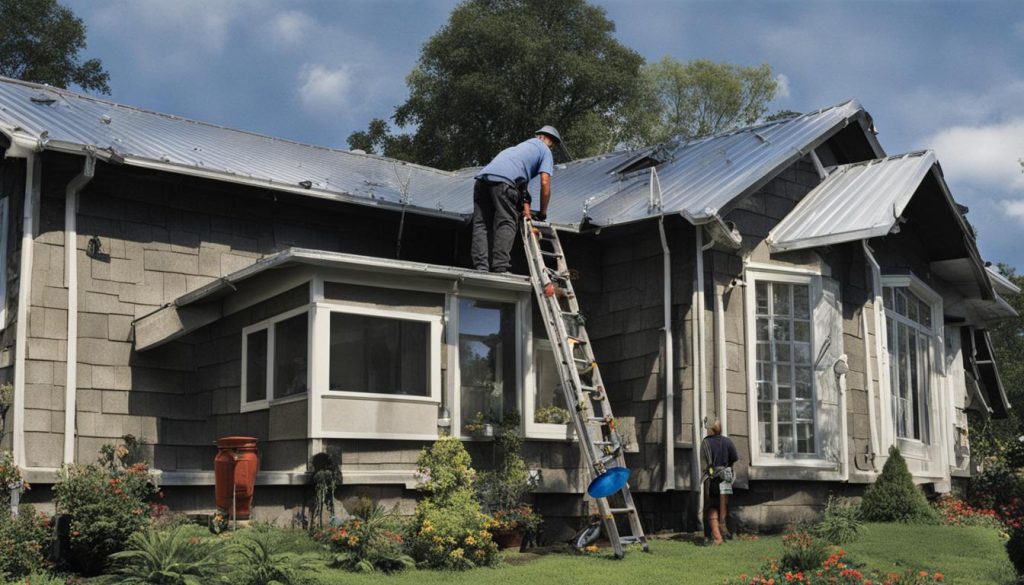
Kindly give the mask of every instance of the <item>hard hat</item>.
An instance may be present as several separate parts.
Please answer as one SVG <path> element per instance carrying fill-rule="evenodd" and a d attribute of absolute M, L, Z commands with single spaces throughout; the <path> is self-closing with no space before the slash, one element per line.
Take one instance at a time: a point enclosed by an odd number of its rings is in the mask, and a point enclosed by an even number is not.
<path fill-rule="evenodd" d="M 537 134 L 544 134 L 549 136 L 554 139 L 557 143 L 561 144 L 561 138 L 559 132 L 554 127 L 549 125 L 545 125 L 534 133 Z"/>

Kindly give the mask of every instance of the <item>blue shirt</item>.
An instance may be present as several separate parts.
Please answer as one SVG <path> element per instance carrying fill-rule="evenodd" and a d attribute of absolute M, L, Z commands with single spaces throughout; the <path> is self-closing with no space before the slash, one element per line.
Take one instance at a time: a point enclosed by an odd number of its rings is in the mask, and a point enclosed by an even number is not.
<path fill-rule="evenodd" d="M 517 179 L 522 178 L 529 181 L 541 173 L 553 174 L 553 156 L 547 145 L 538 138 L 532 138 L 515 146 L 504 149 L 487 165 L 478 173 L 477 178 L 483 178 L 487 175 L 503 178 L 514 184 Z"/>

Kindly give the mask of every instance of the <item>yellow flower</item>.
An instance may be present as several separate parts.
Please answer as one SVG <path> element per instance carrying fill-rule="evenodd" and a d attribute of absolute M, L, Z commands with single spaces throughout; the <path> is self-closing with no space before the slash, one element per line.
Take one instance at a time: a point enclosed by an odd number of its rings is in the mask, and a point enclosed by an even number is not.
<path fill-rule="evenodd" d="M 444 538 L 438 535 L 435 535 L 433 538 L 433 542 L 437 543 L 439 544 L 443 542 Z"/>
<path fill-rule="evenodd" d="M 464 550 L 461 548 L 457 548 L 453 550 L 452 550 L 450 554 L 451 558 L 463 558 L 464 556 Z"/>
<path fill-rule="evenodd" d="M 476 540 L 470 535 L 465 538 L 465 543 L 467 546 L 471 546 L 475 544 Z"/>

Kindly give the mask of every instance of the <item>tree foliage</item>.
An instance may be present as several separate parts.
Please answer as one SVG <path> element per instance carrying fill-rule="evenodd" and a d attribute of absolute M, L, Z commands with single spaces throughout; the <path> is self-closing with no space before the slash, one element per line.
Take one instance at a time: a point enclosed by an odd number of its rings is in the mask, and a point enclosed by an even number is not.
<path fill-rule="evenodd" d="M 103 69 L 101 61 L 95 58 L 80 62 L 79 52 L 86 48 L 86 28 L 82 20 L 74 15 L 72 11 L 53 0 L 0 0 L 0 75 L 64 88 L 74 84 L 84 89 L 109 94 L 109 74 Z"/>
<path fill-rule="evenodd" d="M 637 93 L 642 57 L 613 38 L 614 26 L 602 9 L 588 4 L 583 0 L 467 0 L 454 9 L 448 22 L 423 47 L 418 64 L 408 76 L 409 98 L 397 108 L 393 120 L 400 128 L 416 128 L 406 142 L 389 142 L 383 138 L 380 120 L 374 121 L 367 132 L 358 132 L 349 137 L 351 147 L 373 147 L 393 156 L 398 145 L 410 147 L 406 154 L 413 161 L 445 169 L 485 163 L 502 149 L 529 137 L 540 125 L 551 124 L 558 128 L 576 156 L 592 154 L 605 150 L 617 139 L 623 105 Z"/>
<path fill-rule="evenodd" d="M 767 112 L 768 103 L 774 98 L 778 85 L 767 63 L 758 67 L 747 67 L 726 63 L 718 63 L 703 59 L 681 62 L 666 56 L 661 61 L 644 66 L 644 90 L 653 96 L 644 103 L 654 102 L 655 109 L 640 109 L 640 115 L 649 118 L 638 123 L 648 134 L 648 142 L 661 142 L 675 137 L 694 138 L 713 134 L 757 123 Z"/>
<path fill-rule="evenodd" d="M 1015 449 L 1020 449 L 1018 437 L 1024 434 L 1024 420 L 1021 413 L 1024 408 L 1024 294 L 1008 295 L 1005 299 L 1020 316 L 1001 320 L 989 328 L 1001 380 L 1011 406 L 1008 417 L 1002 420 L 988 419 L 980 422 L 977 433 L 972 429 L 972 448 L 979 457 L 994 456 L 1002 458 L 1013 455 Z M 1024 290 L 1024 275 L 1018 275 L 1013 267 L 1005 264 L 998 264 L 999 272 L 1016 285 Z"/>

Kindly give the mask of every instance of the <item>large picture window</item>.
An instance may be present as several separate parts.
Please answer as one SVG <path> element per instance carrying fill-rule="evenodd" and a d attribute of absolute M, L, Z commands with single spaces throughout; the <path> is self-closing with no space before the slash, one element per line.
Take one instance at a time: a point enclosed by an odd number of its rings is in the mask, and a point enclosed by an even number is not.
<path fill-rule="evenodd" d="M 814 455 L 816 451 L 815 428 L 815 392 L 813 378 L 811 299 L 811 283 L 782 282 L 759 280 L 755 286 L 755 311 L 754 324 L 756 332 L 755 364 L 756 373 L 757 413 L 760 452 L 767 454 L 792 455 Z"/>
<path fill-rule="evenodd" d="M 243 410 L 265 408 L 271 401 L 292 396 L 305 396 L 308 390 L 309 378 L 309 313 L 307 307 L 275 317 L 270 320 L 242 329 L 242 389 L 241 404 Z"/>
<path fill-rule="evenodd" d="M 431 390 L 429 382 L 430 322 L 338 312 L 332 312 L 330 317 L 329 390 L 391 395 L 430 396 Z"/>
<path fill-rule="evenodd" d="M 933 328 L 932 306 L 908 288 L 887 286 L 883 288 L 883 295 L 886 318 L 886 336 L 889 354 L 890 387 L 893 423 L 897 437 L 928 442 L 928 402 L 931 373 L 932 339 L 936 335 Z"/>

